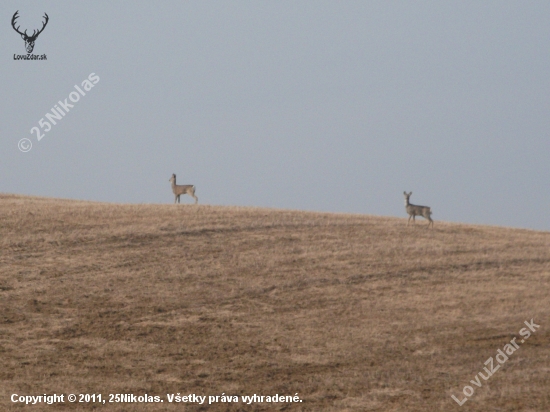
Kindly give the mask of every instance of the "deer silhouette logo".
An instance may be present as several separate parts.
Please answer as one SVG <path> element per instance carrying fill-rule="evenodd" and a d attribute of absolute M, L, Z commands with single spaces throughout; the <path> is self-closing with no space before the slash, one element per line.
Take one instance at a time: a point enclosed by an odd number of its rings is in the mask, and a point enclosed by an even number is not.
<path fill-rule="evenodd" d="M 25 42 L 25 46 L 28 54 L 32 53 L 34 48 L 35 42 L 39 34 L 43 31 L 47 24 L 49 20 L 48 14 L 44 13 L 45 22 L 43 22 L 43 27 L 39 30 L 34 30 L 32 35 L 30 37 L 27 33 L 27 29 L 25 32 L 21 32 L 19 29 L 20 26 L 15 27 L 16 21 L 19 16 L 17 10 L 12 18 L 12 21 L 11 21 L 13 29 L 18 33 L 19 33 Z"/>

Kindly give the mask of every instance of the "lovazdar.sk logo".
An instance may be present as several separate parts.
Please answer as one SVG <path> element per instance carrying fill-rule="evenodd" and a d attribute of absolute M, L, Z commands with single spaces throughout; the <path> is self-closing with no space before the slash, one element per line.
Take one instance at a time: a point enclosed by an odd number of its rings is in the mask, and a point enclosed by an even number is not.
<path fill-rule="evenodd" d="M 16 11 L 13 16 L 11 22 L 13 29 L 19 34 L 20 34 L 25 43 L 25 47 L 28 55 L 18 55 L 14 54 L 14 60 L 46 60 L 47 58 L 46 54 L 38 55 L 32 54 L 35 45 L 35 41 L 45 28 L 49 21 L 49 17 L 45 12 L 43 17 L 45 20 L 43 23 L 42 28 L 38 30 L 34 29 L 32 35 L 28 35 L 27 28 L 24 32 L 20 31 L 20 27 L 19 25 L 16 27 L 18 16 L 19 18 L 18 11 Z"/>

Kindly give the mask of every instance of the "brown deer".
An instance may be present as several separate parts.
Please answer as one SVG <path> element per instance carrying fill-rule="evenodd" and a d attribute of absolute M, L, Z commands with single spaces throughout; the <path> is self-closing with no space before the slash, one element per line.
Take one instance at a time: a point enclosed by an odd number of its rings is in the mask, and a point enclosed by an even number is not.
<path fill-rule="evenodd" d="M 433 226 L 434 222 L 431 218 L 431 211 L 430 207 L 425 206 L 421 206 L 410 204 L 409 199 L 413 192 L 408 193 L 404 192 L 406 211 L 409 215 L 407 226 L 408 226 L 411 218 L 413 219 L 413 225 L 415 222 L 415 216 L 421 216 L 428 220 L 429 220 L 428 227 Z"/>
<path fill-rule="evenodd" d="M 175 203 L 180 203 L 180 195 L 184 194 L 188 194 L 194 198 L 195 200 L 195 204 L 199 203 L 198 202 L 198 198 L 195 195 L 195 186 L 193 185 L 177 185 L 176 182 L 176 176 L 174 173 L 171 178 L 168 180 L 171 182 L 172 190 L 175 196 Z"/>

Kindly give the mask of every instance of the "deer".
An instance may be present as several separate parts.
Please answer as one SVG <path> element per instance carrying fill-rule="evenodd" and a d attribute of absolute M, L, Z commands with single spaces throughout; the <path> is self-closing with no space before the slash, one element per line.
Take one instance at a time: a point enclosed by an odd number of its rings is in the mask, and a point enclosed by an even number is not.
<path fill-rule="evenodd" d="M 195 195 L 195 186 L 193 185 L 177 185 L 176 182 L 176 175 L 172 173 L 172 177 L 168 180 L 171 182 L 172 190 L 175 196 L 175 202 L 173 203 L 180 203 L 180 195 L 184 194 L 188 194 L 194 198 L 195 200 L 195 204 L 199 203 L 198 202 L 198 198 Z"/>
<path fill-rule="evenodd" d="M 410 204 L 409 199 L 412 194 L 412 190 L 408 195 L 404 190 L 404 192 L 406 211 L 408 213 L 409 217 L 407 225 L 408 227 L 411 217 L 413 220 L 413 224 L 415 224 L 415 216 L 421 216 L 428 220 L 429 220 L 428 227 L 432 226 L 432 229 L 434 223 L 431 217 L 432 212 L 430 207 L 426 206 L 421 206 Z"/>
<path fill-rule="evenodd" d="M 16 21 L 18 17 L 18 11 L 13 15 L 11 22 L 13 29 L 18 33 L 19 33 L 25 42 L 26 49 L 29 54 L 33 52 L 35 42 L 39 34 L 43 31 L 47 24 L 49 20 L 48 14 L 44 13 L 45 22 L 43 22 L 43 26 L 39 31 L 33 30 L 33 35 L 29 36 L 27 34 L 27 30 L 24 32 L 19 31 L 19 25 L 17 28 L 15 27 Z"/>

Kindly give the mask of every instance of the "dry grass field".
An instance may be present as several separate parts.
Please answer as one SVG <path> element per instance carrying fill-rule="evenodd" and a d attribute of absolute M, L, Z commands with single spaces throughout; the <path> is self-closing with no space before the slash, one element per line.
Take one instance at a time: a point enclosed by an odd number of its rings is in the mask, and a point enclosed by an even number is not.
<path fill-rule="evenodd" d="M 119 205 L 0 194 L 0 411 L 106 410 L 111 411 L 550 411 L 550 232 L 445 223 L 435 220 L 435 230 L 425 230 L 426 221 L 418 218 L 417 227 L 407 227 L 405 210 L 402 218 L 201 205 Z M 11 402 L 11 395 L 38 395 L 61 394 L 125 394 L 160 396 L 164 403 L 69 403 L 25 405 Z M 167 394 L 187 395 L 299 395 L 302 403 L 204 403 L 168 403 Z M 471 383 L 486 361 L 509 343 L 532 318 L 539 327 L 480 388 Z M 476 391 L 462 407 L 450 397 L 463 398 L 466 384 Z"/>

